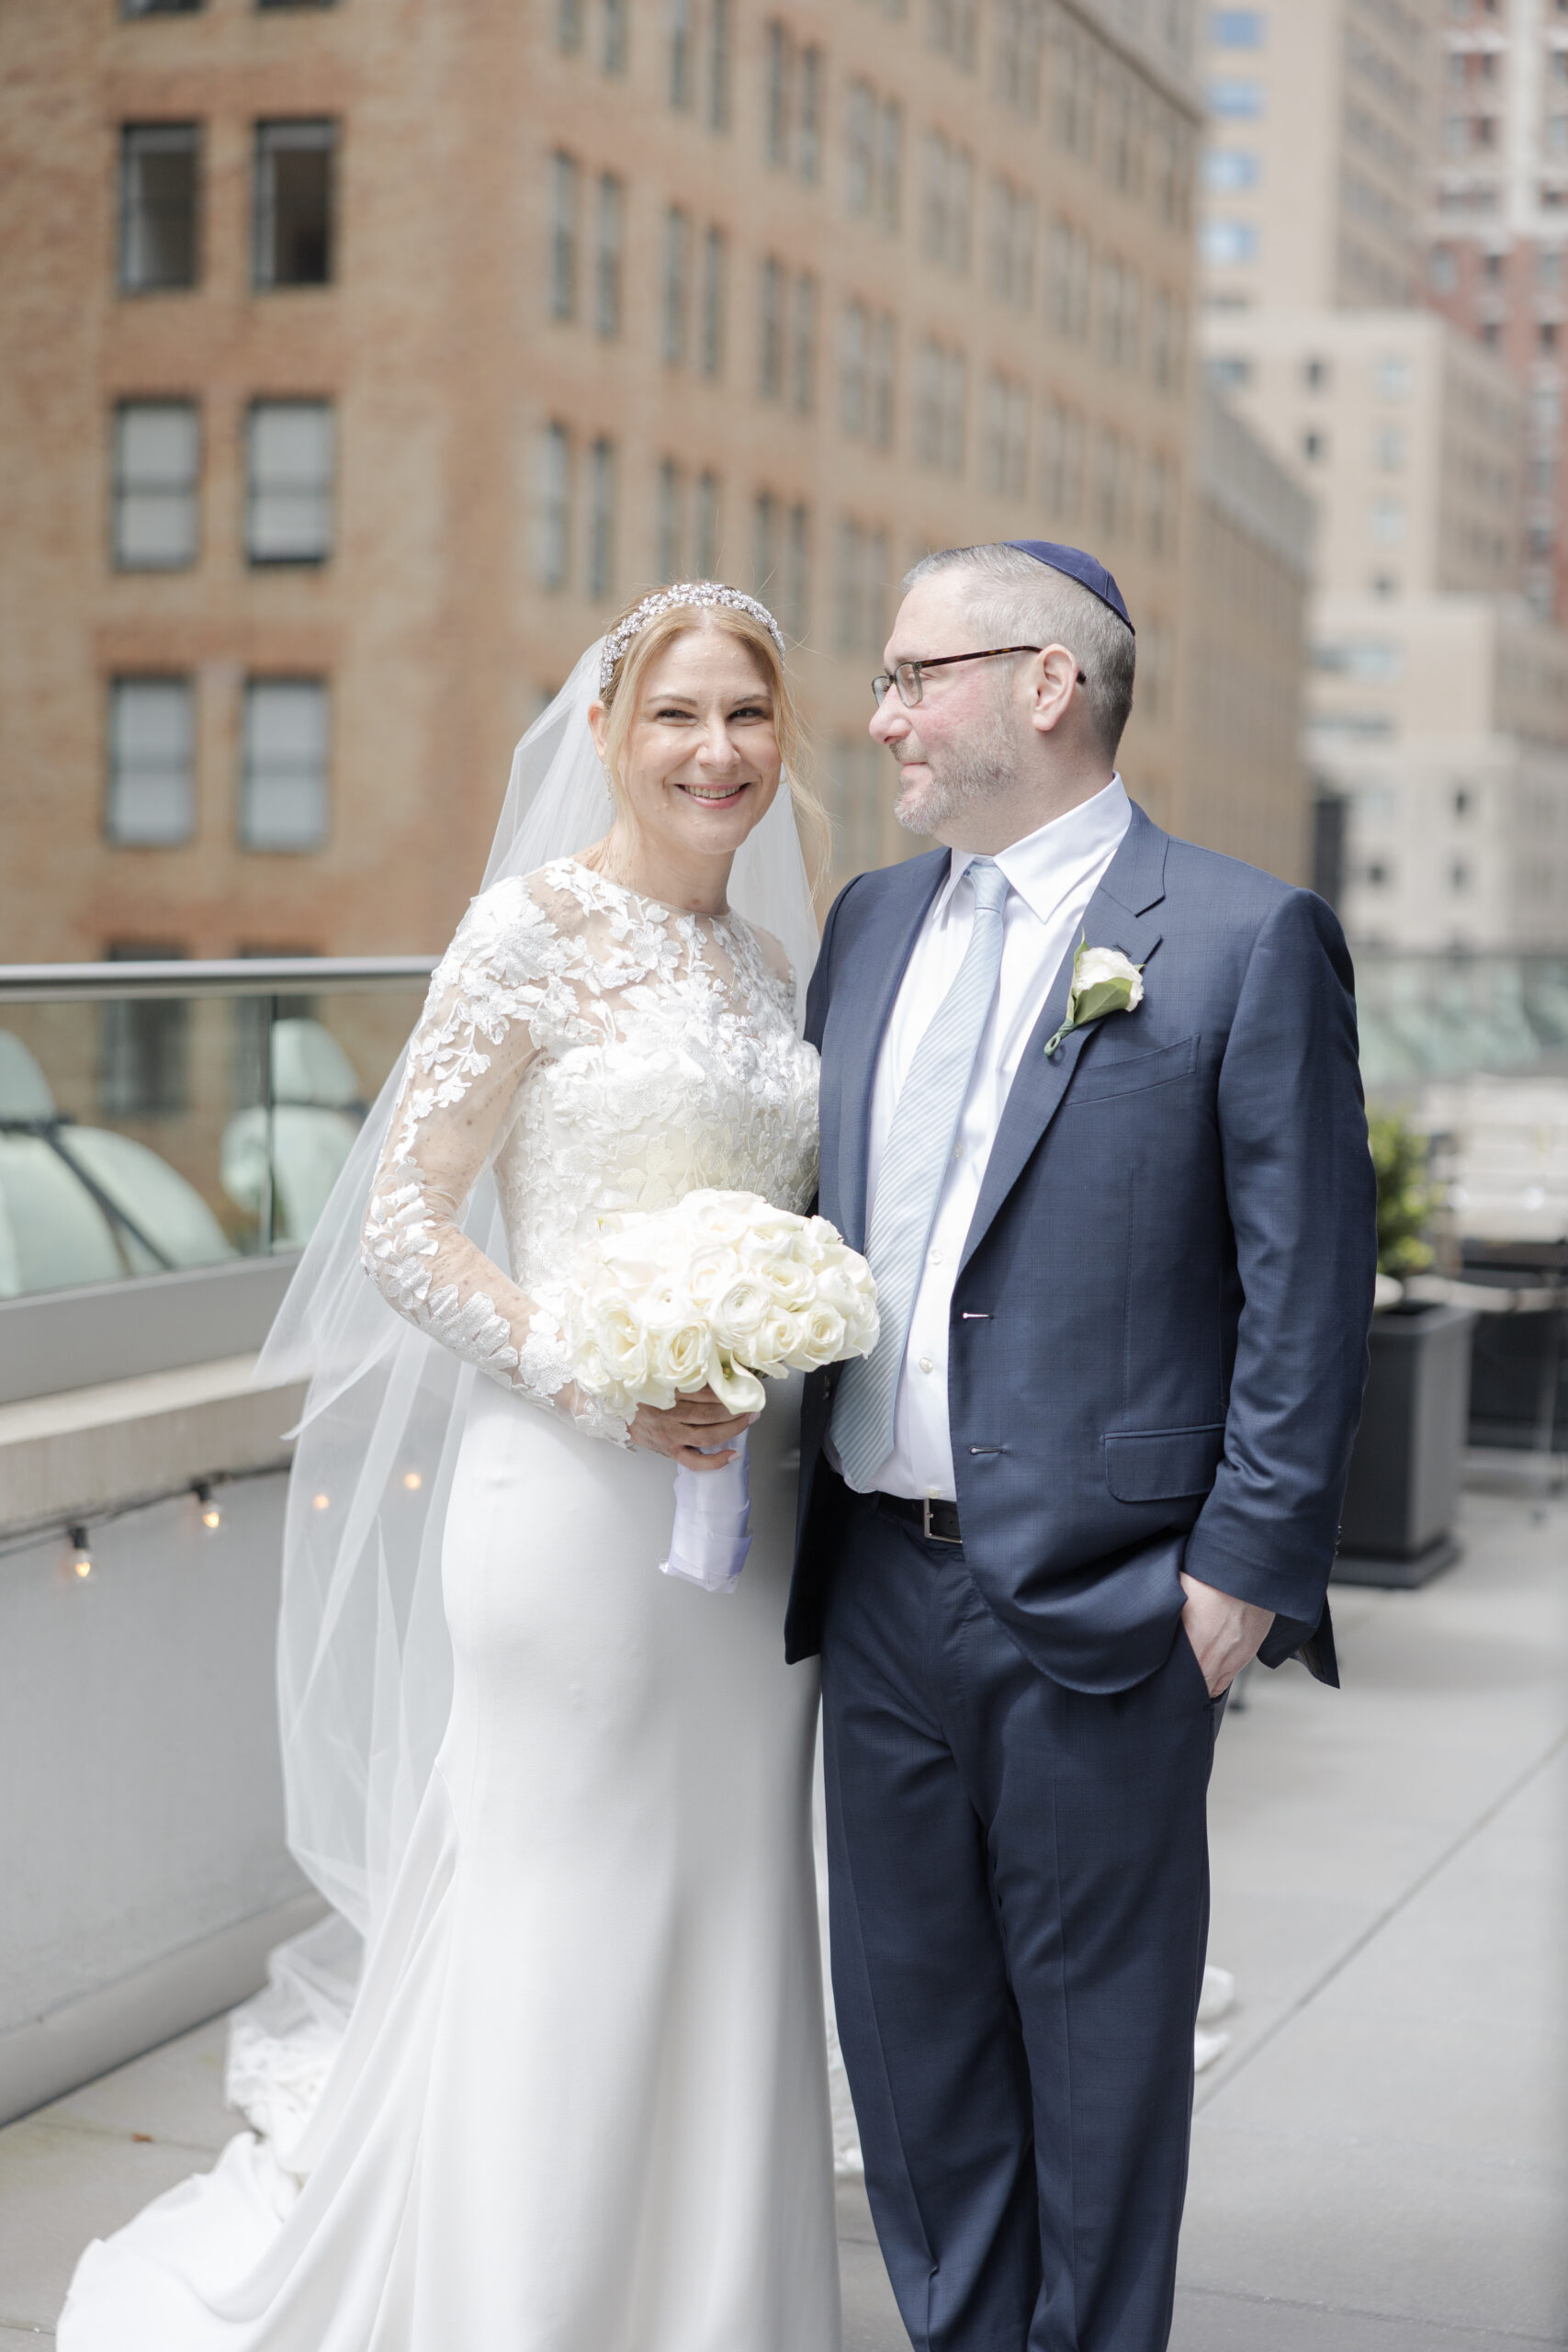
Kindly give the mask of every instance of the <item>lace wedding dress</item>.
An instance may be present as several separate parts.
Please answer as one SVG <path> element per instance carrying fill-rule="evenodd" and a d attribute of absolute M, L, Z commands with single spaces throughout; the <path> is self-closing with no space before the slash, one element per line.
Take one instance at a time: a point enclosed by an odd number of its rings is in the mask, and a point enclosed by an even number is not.
<path fill-rule="evenodd" d="M 446 1529 L 441 1573 L 456 1664 L 452 1717 L 326 2090 L 295 2147 L 239 2134 L 212 2173 L 178 2187 L 82 2259 L 58 2333 L 62 2352 L 836 2352 L 840 2329 L 810 1813 L 816 1672 L 784 1666 L 781 1629 L 793 1532 L 798 1389 L 781 1383 L 750 1436 L 753 1546 L 736 1594 L 719 1598 L 658 1574 L 672 1520 L 672 1469 L 572 1390 L 558 1318 L 560 1273 L 592 1211 L 666 1205 L 698 1186 L 746 1189 L 802 1210 L 815 1193 L 817 1057 L 795 1035 L 790 979 L 743 922 L 673 912 L 564 859 L 479 898 L 434 978 L 365 1227 L 366 1263 L 393 1306 L 488 1374 L 469 1412 Z M 511 1279 L 459 1231 L 457 1213 L 484 1165 L 492 1163 L 509 1240 Z"/>

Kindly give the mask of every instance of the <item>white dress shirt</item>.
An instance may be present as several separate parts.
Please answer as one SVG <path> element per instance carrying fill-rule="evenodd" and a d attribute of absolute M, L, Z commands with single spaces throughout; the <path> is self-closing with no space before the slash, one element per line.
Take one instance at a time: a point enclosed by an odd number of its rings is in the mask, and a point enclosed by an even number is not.
<path fill-rule="evenodd" d="M 1098 795 L 995 855 L 1010 886 L 1004 915 L 1004 942 L 997 993 L 980 1040 L 915 1300 L 895 1408 L 893 1449 L 874 1479 L 877 1489 L 905 1498 L 956 1499 L 948 1408 L 948 1338 L 953 1286 L 1008 1094 L 1054 978 L 1080 931 L 1090 899 L 1131 822 L 1130 802 L 1118 775 Z M 870 1231 L 880 1165 L 896 1104 L 919 1041 L 963 962 L 974 922 L 973 890 L 962 884 L 973 853 L 953 851 L 949 875 L 926 914 L 891 1012 L 877 1061 L 870 1118 L 866 1222 Z"/>

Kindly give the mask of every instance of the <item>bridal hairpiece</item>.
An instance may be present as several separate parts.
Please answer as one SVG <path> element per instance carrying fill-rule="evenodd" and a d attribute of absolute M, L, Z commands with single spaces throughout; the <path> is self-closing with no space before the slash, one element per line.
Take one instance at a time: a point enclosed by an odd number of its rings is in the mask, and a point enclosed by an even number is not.
<path fill-rule="evenodd" d="M 773 616 L 757 600 L 725 584 L 707 581 L 680 583 L 657 592 L 645 598 L 604 641 L 600 668 L 600 689 L 603 694 L 612 684 L 616 665 L 631 642 L 645 628 L 666 612 L 679 607 L 723 605 L 746 612 L 767 627 L 782 658 L 787 653 L 783 634 Z"/>

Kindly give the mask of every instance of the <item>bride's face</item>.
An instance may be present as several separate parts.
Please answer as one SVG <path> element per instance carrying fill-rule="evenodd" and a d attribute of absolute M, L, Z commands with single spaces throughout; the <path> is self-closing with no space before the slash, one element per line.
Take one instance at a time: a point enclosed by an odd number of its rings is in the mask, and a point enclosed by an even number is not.
<path fill-rule="evenodd" d="M 771 687 L 745 644 L 720 628 L 687 631 L 666 645 L 646 672 L 621 762 L 621 787 L 638 834 L 669 854 L 705 856 L 732 854 L 770 807 L 780 786 L 782 766 Z M 601 753 L 605 741 L 605 713 L 596 705 L 590 716 Z"/>

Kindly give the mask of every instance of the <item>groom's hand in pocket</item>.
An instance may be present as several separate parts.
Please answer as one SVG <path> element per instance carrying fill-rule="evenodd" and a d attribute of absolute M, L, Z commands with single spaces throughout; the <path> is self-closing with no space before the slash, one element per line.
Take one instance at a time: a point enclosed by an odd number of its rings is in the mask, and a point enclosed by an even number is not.
<path fill-rule="evenodd" d="M 1244 1668 L 1253 1661 L 1273 1622 L 1274 1612 L 1215 1589 L 1183 1572 L 1179 1579 L 1187 1597 L 1181 1621 L 1212 1698 L 1218 1698 Z"/>
<path fill-rule="evenodd" d="M 735 1415 L 707 1387 L 693 1395 L 680 1397 L 670 1409 L 640 1406 L 629 1430 L 632 1446 L 660 1452 L 693 1471 L 716 1471 L 733 1460 L 738 1444 L 758 1415 L 754 1413 Z"/>

